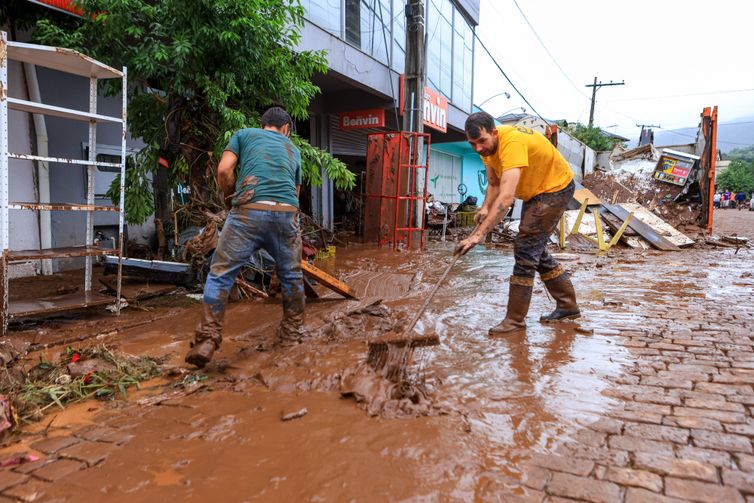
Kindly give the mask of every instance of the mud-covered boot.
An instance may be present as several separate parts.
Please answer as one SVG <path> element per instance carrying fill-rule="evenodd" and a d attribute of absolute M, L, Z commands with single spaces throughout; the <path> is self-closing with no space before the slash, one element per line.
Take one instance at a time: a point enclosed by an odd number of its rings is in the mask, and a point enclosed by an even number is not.
<path fill-rule="evenodd" d="M 580 317 L 580 311 L 577 303 L 575 290 L 571 281 L 567 273 L 564 273 L 555 278 L 543 282 L 547 290 L 556 302 L 556 309 L 549 314 L 540 317 L 540 321 L 545 323 L 569 319 L 574 319 Z"/>
<path fill-rule="evenodd" d="M 196 330 L 194 341 L 191 342 L 191 348 L 184 358 L 186 362 L 199 368 L 204 368 L 213 356 L 215 351 L 219 348 L 222 338 L 221 332 L 224 315 L 224 309 L 217 313 L 214 312 L 209 304 L 203 304 L 203 317 L 199 325 Z"/>
<path fill-rule="evenodd" d="M 294 309 L 284 310 L 284 314 L 277 332 L 277 336 L 275 342 L 276 346 L 286 347 L 295 345 L 299 343 L 305 338 L 304 323 L 303 324 L 304 316 L 303 312 L 298 312 Z"/>
<path fill-rule="evenodd" d="M 525 328 L 525 318 L 528 312 L 532 293 L 532 285 L 527 285 L 517 284 L 515 275 L 511 279 L 506 317 L 501 323 L 489 329 L 489 335 L 494 336 L 508 333 Z M 520 283 L 527 282 L 525 277 Z"/>

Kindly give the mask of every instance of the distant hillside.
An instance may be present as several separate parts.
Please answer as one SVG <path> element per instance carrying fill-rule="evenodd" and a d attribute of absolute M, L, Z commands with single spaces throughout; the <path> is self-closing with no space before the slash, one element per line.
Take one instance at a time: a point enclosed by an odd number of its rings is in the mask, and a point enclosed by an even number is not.
<path fill-rule="evenodd" d="M 733 149 L 748 146 L 754 145 L 754 117 L 744 117 L 722 122 L 718 126 L 718 149 L 725 153 Z M 672 130 L 655 130 L 655 145 L 659 146 L 694 142 L 698 127 L 690 127 Z"/>

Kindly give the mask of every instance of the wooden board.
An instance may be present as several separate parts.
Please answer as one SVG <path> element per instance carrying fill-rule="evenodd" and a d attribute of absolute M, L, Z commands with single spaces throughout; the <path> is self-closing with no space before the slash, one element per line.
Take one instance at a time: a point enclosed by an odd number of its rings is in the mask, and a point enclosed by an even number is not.
<path fill-rule="evenodd" d="M 680 248 L 655 231 L 652 227 L 634 216 L 629 223 L 629 227 L 635 231 L 643 238 L 656 248 L 665 251 L 678 251 Z M 609 212 L 624 222 L 629 215 L 629 211 L 619 205 L 608 204 L 603 202 L 602 207 Z"/>
<path fill-rule="evenodd" d="M 315 279 L 319 283 L 336 292 L 348 298 L 358 299 L 358 297 L 354 291 L 349 286 L 323 271 L 310 264 L 304 260 L 302 260 L 300 265 L 305 276 Z"/>
<path fill-rule="evenodd" d="M 579 205 L 583 204 L 585 200 L 588 200 L 588 206 L 601 204 L 601 200 L 588 189 L 583 187 L 576 189 L 573 195 L 573 199 L 578 200 Z"/>
<path fill-rule="evenodd" d="M 654 229 L 659 234 L 664 237 L 669 241 L 679 247 L 684 247 L 694 245 L 694 241 L 657 216 L 649 210 L 638 204 L 632 203 L 622 203 L 619 205 L 629 212 L 634 211 L 634 218 L 637 218 Z"/>

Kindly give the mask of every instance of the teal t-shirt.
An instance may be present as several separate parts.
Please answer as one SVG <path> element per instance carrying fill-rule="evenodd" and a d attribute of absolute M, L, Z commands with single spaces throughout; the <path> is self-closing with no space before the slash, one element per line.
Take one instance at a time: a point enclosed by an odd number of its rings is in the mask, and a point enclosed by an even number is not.
<path fill-rule="evenodd" d="M 236 206 L 259 201 L 274 201 L 289 204 L 299 208 L 296 186 L 301 184 L 301 157 L 298 149 L 286 136 L 274 131 L 247 127 L 234 133 L 225 149 L 234 153 L 238 158 L 235 192 L 232 204 Z"/>

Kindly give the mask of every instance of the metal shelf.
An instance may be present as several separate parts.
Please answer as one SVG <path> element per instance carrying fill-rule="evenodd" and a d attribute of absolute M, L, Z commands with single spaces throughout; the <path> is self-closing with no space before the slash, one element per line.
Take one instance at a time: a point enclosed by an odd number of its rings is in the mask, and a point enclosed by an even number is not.
<path fill-rule="evenodd" d="M 103 122 L 121 124 L 123 119 L 98 114 L 60 107 L 8 97 L 7 101 L 9 109 L 27 112 L 34 114 L 40 114 L 87 122 Z"/>
<path fill-rule="evenodd" d="M 31 44 L 12 41 L 8 41 L 7 57 L 12 60 L 30 63 L 60 71 L 85 77 L 98 79 L 119 78 L 123 76 L 122 72 L 71 49 Z"/>
<path fill-rule="evenodd" d="M 8 252 L 8 261 L 17 261 L 42 259 L 65 258 L 110 255 L 118 255 L 118 249 L 106 249 L 90 246 L 78 246 L 76 247 L 65 247 L 34 250 L 12 250 Z"/>
<path fill-rule="evenodd" d="M 71 49 L 45 46 L 8 41 L 6 32 L 0 31 L 0 246 L 4 260 L 0 261 L 0 334 L 6 335 L 9 319 L 84 308 L 90 306 L 116 303 L 115 315 L 120 314 L 120 305 L 116 302 L 121 292 L 122 269 L 121 264 L 125 222 L 123 207 L 95 205 L 95 179 L 98 172 L 97 167 L 120 167 L 120 195 L 124 194 L 127 129 L 127 68 L 120 71 Z M 9 131 L 18 125 L 9 123 L 9 109 L 87 123 L 89 152 L 87 160 L 28 154 L 11 153 L 9 149 Z M 86 196 L 82 204 L 35 202 L 10 202 L 9 159 L 13 159 L 86 166 Z M 7 96 L 9 77 L 8 59 L 84 77 L 89 81 L 89 105 L 87 111 L 65 108 L 35 101 L 29 101 Z M 50 258 L 81 257 L 85 258 L 84 281 L 82 291 L 74 294 L 9 302 L 8 263 L 26 260 L 42 260 L 47 272 L 51 272 Z M 52 248 L 46 239 L 45 248 L 32 250 L 10 250 L 10 210 L 55 211 L 84 211 L 86 218 L 86 237 L 84 243 L 70 243 L 76 246 Z M 92 274 L 93 256 L 115 255 L 118 261 L 115 298 L 92 292 Z M 96 161 L 97 123 L 119 124 L 121 144 L 119 163 Z M 115 117 L 98 114 L 98 79 L 120 78 L 122 82 L 122 104 L 120 116 Z M 95 212 L 118 212 L 118 250 L 100 249 L 94 245 Z"/>
<path fill-rule="evenodd" d="M 47 157 L 28 154 L 13 153 L 8 153 L 8 157 L 14 159 L 35 161 L 70 164 L 81 165 L 93 165 L 103 167 L 113 167 L 120 168 L 120 163 L 105 162 L 97 161 L 93 162 L 88 160 L 75 159 L 52 157 Z"/>
<path fill-rule="evenodd" d="M 15 202 L 10 202 L 7 208 L 14 210 L 52 211 L 89 211 L 112 212 L 118 212 L 121 210 L 116 206 L 107 206 L 83 204 L 51 203 L 16 202 Z"/>
<path fill-rule="evenodd" d="M 14 319 L 65 311 L 99 305 L 116 304 L 116 297 L 103 295 L 92 291 L 88 291 L 36 299 L 24 300 L 10 301 L 8 305 L 8 319 Z"/>

